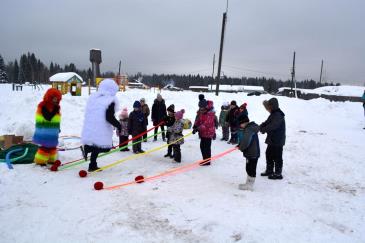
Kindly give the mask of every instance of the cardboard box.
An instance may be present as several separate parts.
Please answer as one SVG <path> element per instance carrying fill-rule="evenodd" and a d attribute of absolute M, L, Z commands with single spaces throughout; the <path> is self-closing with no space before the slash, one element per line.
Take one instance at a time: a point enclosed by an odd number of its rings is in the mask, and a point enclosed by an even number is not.
<path fill-rule="evenodd" d="M 23 143 L 23 136 L 8 135 L 4 135 L 0 137 L 0 147 L 3 149 L 7 149 L 12 146 L 14 145 Z"/>

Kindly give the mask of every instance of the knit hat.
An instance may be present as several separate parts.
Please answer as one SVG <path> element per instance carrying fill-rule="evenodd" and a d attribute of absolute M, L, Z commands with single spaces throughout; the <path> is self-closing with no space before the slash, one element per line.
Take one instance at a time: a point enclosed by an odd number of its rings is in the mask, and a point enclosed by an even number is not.
<path fill-rule="evenodd" d="M 121 113 L 120 112 L 119 118 L 122 119 L 128 117 L 128 110 L 125 106 L 125 109 L 124 107 Z"/>
<path fill-rule="evenodd" d="M 157 99 L 162 99 L 162 95 L 160 93 L 158 94 L 157 95 Z"/>
<path fill-rule="evenodd" d="M 247 105 L 247 103 L 243 103 L 240 107 L 240 109 L 246 109 Z"/>
<path fill-rule="evenodd" d="M 171 104 L 167 109 L 168 113 L 169 112 L 175 113 L 174 108 L 175 108 L 174 105 L 175 104 Z"/>
<path fill-rule="evenodd" d="M 227 102 L 223 102 L 222 106 L 227 107 L 229 106 L 229 102 L 225 101 Z"/>
<path fill-rule="evenodd" d="M 234 100 L 232 100 L 230 104 L 231 105 L 237 106 L 237 102 Z"/>
<path fill-rule="evenodd" d="M 133 105 L 133 108 L 141 108 L 141 103 L 139 101 L 135 101 Z"/>
<path fill-rule="evenodd" d="M 210 110 L 214 108 L 213 103 L 213 101 L 209 100 L 207 102 L 207 109 Z"/>
<path fill-rule="evenodd" d="M 203 94 L 199 94 L 199 101 L 203 100 L 204 98 L 205 100 L 205 96 Z"/>
<path fill-rule="evenodd" d="M 182 109 L 181 110 L 176 112 L 175 114 L 175 118 L 179 120 L 183 118 L 183 113 L 184 115 L 185 111 L 186 110 Z"/>
<path fill-rule="evenodd" d="M 208 104 L 206 100 L 205 99 L 201 99 L 203 100 L 200 100 L 198 105 L 200 109 L 201 108 L 206 108 Z"/>

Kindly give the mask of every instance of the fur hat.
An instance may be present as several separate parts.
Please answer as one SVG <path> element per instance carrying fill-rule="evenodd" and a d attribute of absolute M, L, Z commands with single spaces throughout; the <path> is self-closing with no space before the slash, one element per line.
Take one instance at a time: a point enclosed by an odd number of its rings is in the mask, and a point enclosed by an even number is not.
<path fill-rule="evenodd" d="M 139 101 L 135 101 L 133 105 L 133 108 L 141 108 L 141 103 Z"/>
<path fill-rule="evenodd" d="M 186 110 L 182 109 L 181 110 L 176 112 L 175 114 L 175 118 L 179 120 L 183 118 L 183 113 L 184 115 L 185 111 Z"/>
<path fill-rule="evenodd" d="M 175 113 L 174 108 L 175 108 L 174 105 L 175 104 L 171 104 L 167 109 L 168 113 L 169 112 Z"/>
<path fill-rule="evenodd" d="M 275 98 L 271 98 L 271 99 L 267 101 L 268 100 L 263 101 L 263 105 L 267 108 L 270 108 L 271 110 L 275 110 L 279 109 L 279 104 L 277 99 Z"/>
<path fill-rule="evenodd" d="M 141 98 L 140 101 L 140 102 L 144 102 L 145 103 L 146 102 L 145 98 Z"/>
<path fill-rule="evenodd" d="M 203 94 L 199 94 L 199 101 L 203 100 L 204 98 L 205 100 L 205 96 Z"/>
<path fill-rule="evenodd" d="M 128 110 L 126 107 L 124 108 L 123 109 L 119 116 L 120 119 L 127 118 L 128 116 Z"/>

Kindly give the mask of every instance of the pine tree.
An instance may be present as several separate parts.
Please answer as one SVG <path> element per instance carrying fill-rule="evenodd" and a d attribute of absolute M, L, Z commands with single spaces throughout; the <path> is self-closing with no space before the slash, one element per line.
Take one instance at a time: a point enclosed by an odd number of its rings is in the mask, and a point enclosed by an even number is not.
<path fill-rule="evenodd" d="M 13 72 L 13 81 L 14 83 L 18 83 L 19 71 L 19 67 L 18 62 L 15 58 Z"/>
<path fill-rule="evenodd" d="M 4 61 L 0 53 L 0 83 L 4 83 L 8 82 L 8 77 L 7 75 Z"/>

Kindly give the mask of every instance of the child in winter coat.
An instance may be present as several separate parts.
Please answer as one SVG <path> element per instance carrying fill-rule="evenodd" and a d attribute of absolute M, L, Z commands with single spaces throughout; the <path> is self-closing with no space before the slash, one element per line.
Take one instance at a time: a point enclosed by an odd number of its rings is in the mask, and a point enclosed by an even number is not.
<path fill-rule="evenodd" d="M 173 125 L 175 122 L 175 115 L 174 106 L 172 103 L 167 109 L 167 115 L 164 119 L 164 124 L 166 125 L 167 129 L 166 137 L 167 139 L 167 144 L 168 144 L 172 143 L 171 142 L 170 137 L 171 139 L 171 133 L 170 129 Z M 169 145 L 167 153 L 167 154 L 163 156 L 166 157 L 174 158 L 173 153 L 173 146 L 171 145 Z"/>
<path fill-rule="evenodd" d="M 221 106 L 221 111 L 219 117 L 219 124 L 222 128 L 222 136 L 221 141 L 228 141 L 229 139 L 229 125 L 227 121 L 226 123 L 226 118 L 228 114 L 229 110 L 229 104 L 230 103 L 226 102 Z"/>
<path fill-rule="evenodd" d="M 240 128 L 238 134 L 239 146 L 238 144 L 239 149 L 243 152 L 243 155 L 246 159 L 246 166 L 247 178 L 245 184 L 239 184 L 239 190 L 250 190 L 252 191 L 256 176 L 256 170 L 258 159 L 260 155 L 259 139 L 258 136 L 259 126 L 254 122 L 250 122 L 248 117 L 246 116 L 240 120 Z"/>
<path fill-rule="evenodd" d="M 48 163 L 53 164 L 57 158 L 57 151 L 58 139 L 60 131 L 61 114 L 60 113 L 60 106 L 59 104 L 62 98 L 61 92 L 53 88 L 47 90 L 44 96 L 43 101 L 39 103 L 37 108 L 35 121 L 36 127 L 35 132 L 33 138 L 33 142 L 40 146 L 35 156 L 34 161 L 37 165 L 45 166 Z"/>
<path fill-rule="evenodd" d="M 193 130 L 193 134 L 194 134 L 199 131 L 199 136 L 201 140 L 200 145 L 201 152 L 202 154 L 203 160 L 207 160 L 206 161 L 201 163 L 202 166 L 210 165 L 210 160 L 207 159 L 211 158 L 211 146 L 212 140 L 215 136 L 215 114 L 213 105 L 213 101 L 207 101 L 207 106 L 205 107 L 200 108 L 200 111 L 194 125 Z"/>
<path fill-rule="evenodd" d="M 237 131 L 239 127 L 239 125 L 236 118 L 237 118 L 237 114 L 239 107 L 238 109 L 237 103 L 234 99 L 232 102 L 231 100 L 230 108 L 227 115 L 226 120 L 227 123 L 229 124 L 231 132 L 231 138 L 228 143 L 233 144 L 237 144 Z"/>
<path fill-rule="evenodd" d="M 283 179 L 282 173 L 283 161 L 282 157 L 283 149 L 284 144 L 285 146 L 286 135 L 285 114 L 280 110 L 278 101 L 276 98 L 272 98 L 268 101 L 264 100 L 263 104 L 267 111 L 271 113 L 267 120 L 260 125 L 260 133 L 267 133 L 267 137 L 265 143 L 268 145 L 266 151 L 266 171 L 260 174 L 263 176 L 268 176 L 269 179 Z M 275 171 L 273 170 L 275 166 Z"/>
<path fill-rule="evenodd" d="M 119 120 L 121 127 L 120 133 L 118 134 L 119 138 L 119 145 L 123 147 L 127 146 L 129 144 L 125 142 L 128 141 L 129 134 L 128 131 L 128 120 L 129 122 L 128 112 L 127 108 L 124 108 L 119 116 Z M 123 149 L 120 152 L 129 151 L 131 150 L 127 147 Z"/>
<path fill-rule="evenodd" d="M 145 116 L 142 111 L 141 108 L 141 104 L 139 101 L 135 101 L 133 106 L 134 110 L 130 113 L 129 117 L 128 130 L 129 134 L 131 134 L 133 138 L 134 137 L 145 131 L 146 121 Z M 141 142 L 138 143 L 133 145 L 133 152 L 137 154 L 146 152 L 142 150 L 141 146 Z M 133 141 L 134 142 L 142 141 L 142 140 L 141 136 Z"/>
<path fill-rule="evenodd" d="M 185 112 L 185 110 L 183 109 L 175 113 L 175 121 L 173 125 L 169 128 L 170 136 L 170 143 L 174 143 L 172 144 L 173 150 L 173 155 L 174 161 L 180 163 L 181 161 L 181 150 L 180 146 L 184 143 L 183 134 L 184 124 L 182 119 Z"/>
<path fill-rule="evenodd" d="M 88 153 L 91 153 L 88 171 L 92 172 L 100 169 L 97 165 L 97 158 L 100 153 L 108 152 L 113 146 L 113 127 L 117 128 L 119 134 L 122 127 L 115 117 L 115 110 L 118 109 L 119 102 L 116 96 L 119 89 L 119 87 L 113 79 L 104 79 L 99 85 L 97 92 L 93 93 L 89 98 L 86 106 L 84 122 L 81 138 L 81 141 L 84 146 L 83 152 L 85 160 L 87 160 Z"/>

